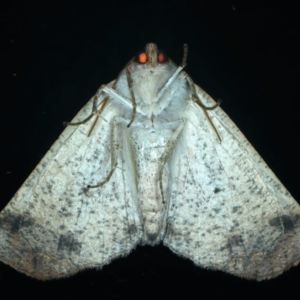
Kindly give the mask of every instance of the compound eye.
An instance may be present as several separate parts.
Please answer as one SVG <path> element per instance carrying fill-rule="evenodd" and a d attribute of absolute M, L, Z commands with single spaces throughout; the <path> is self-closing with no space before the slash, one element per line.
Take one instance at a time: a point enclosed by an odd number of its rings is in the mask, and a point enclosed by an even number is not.
<path fill-rule="evenodd" d="M 167 62 L 167 57 L 163 52 L 159 52 L 157 55 L 157 59 L 159 63 L 163 63 Z"/>
<path fill-rule="evenodd" d="M 141 64 L 145 64 L 147 61 L 147 54 L 144 52 L 142 52 L 138 54 L 136 58 L 136 61 Z"/>

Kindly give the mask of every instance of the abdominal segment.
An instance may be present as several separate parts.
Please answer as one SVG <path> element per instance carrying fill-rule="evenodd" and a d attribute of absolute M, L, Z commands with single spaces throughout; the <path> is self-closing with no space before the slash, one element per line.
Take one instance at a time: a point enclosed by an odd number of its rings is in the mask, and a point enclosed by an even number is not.
<path fill-rule="evenodd" d="M 160 189 L 158 171 L 160 166 L 160 162 L 149 162 L 147 167 L 140 172 L 139 177 L 138 197 L 140 204 L 144 227 L 144 231 L 146 235 L 145 238 L 149 240 L 150 243 L 155 241 L 161 229 L 163 221 L 165 210 L 165 205 L 163 202 L 162 194 Z"/>
<path fill-rule="evenodd" d="M 166 140 L 157 134 L 151 133 L 146 136 L 144 132 L 142 143 L 138 146 L 139 150 L 137 157 L 138 179 L 138 199 L 142 217 L 144 229 L 144 243 L 153 244 L 160 242 L 159 234 L 161 231 L 163 226 L 166 207 L 165 198 L 164 199 L 165 191 L 160 188 L 167 186 L 167 176 L 160 176 L 160 171 L 163 166 L 162 164 L 161 158 L 165 150 Z"/>

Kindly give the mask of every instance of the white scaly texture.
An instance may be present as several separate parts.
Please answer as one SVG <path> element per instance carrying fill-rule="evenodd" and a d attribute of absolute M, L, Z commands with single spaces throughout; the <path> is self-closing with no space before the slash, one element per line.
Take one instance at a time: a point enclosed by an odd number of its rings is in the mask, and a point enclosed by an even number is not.
<path fill-rule="evenodd" d="M 71 122 L 81 121 L 90 115 L 94 100 L 99 111 L 103 101 L 109 100 L 95 125 L 96 115 L 82 125 L 67 127 L 0 215 L 0 259 L 20 271 L 42 280 L 68 276 L 86 268 L 101 267 L 117 257 L 126 255 L 138 244 L 156 244 L 162 242 L 178 254 L 189 258 L 202 267 L 221 270 L 243 277 L 260 280 L 275 277 L 300 261 L 299 206 L 238 129 L 220 107 L 207 111 L 221 139 L 221 142 L 202 109 L 194 100 L 191 87 L 185 78 L 189 76 L 170 60 L 160 63 L 152 60 L 158 56 L 156 44 L 146 44 L 148 60 L 144 65 L 133 60 L 126 66 L 130 69 L 132 89 L 136 103 L 136 114 L 130 127 L 127 126 L 131 120 L 134 106 L 128 80 L 128 73 L 125 68 L 116 80 L 102 87 Z M 197 95 L 203 104 L 210 107 L 217 103 L 195 84 Z M 106 183 L 94 188 L 87 187 L 104 181 Z M 114 165 L 114 157 L 117 163 L 115 170 L 109 175 Z M 169 81 L 176 70 L 180 71 Z"/>

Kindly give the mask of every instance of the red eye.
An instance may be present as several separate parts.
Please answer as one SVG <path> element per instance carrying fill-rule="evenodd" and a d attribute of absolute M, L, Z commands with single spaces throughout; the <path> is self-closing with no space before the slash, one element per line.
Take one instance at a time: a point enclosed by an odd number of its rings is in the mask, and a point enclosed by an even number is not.
<path fill-rule="evenodd" d="M 139 63 L 143 64 L 147 62 L 147 57 L 146 53 L 143 52 L 138 55 L 138 59 L 137 59 Z"/>
<path fill-rule="evenodd" d="M 158 62 L 162 63 L 166 62 L 166 57 L 164 53 L 160 52 L 159 52 L 157 56 L 157 58 Z"/>

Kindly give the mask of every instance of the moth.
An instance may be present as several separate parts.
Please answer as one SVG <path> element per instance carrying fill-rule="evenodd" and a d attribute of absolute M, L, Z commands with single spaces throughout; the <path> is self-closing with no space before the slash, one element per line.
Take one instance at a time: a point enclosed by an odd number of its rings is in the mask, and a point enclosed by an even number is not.
<path fill-rule="evenodd" d="M 80 111 L 63 132 L 0 215 L 0 259 L 5 263 L 30 276 L 43 280 L 65 277 L 87 268 L 100 268 L 115 258 L 127 255 L 139 244 L 156 245 L 161 242 L 179 255 L 190 259 L 200 267 L 219 270 L 250 279 L 260 280 L 275 277 L 300 261 L 300 207 L 235 125 L 214 100 L 199 87 L 183 69 L 186 63 L 187 49 L 185 44 L 182 64 L 178 66 L 156 47 L 155 43 L 148 43 L 144 50 L 129 62 L 114 81 L 100 87 L 96 94 Z"/>

